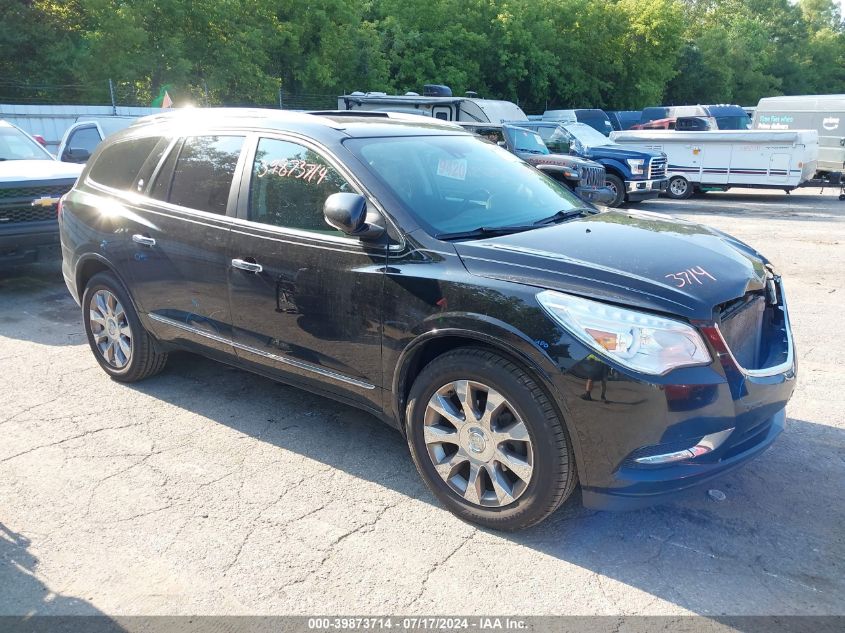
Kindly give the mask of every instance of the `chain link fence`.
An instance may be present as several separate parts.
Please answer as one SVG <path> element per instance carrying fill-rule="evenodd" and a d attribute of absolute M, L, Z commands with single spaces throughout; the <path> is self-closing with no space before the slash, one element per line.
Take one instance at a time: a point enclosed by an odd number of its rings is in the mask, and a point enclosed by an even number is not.
<path fill-rule="evenodd" d="M 89 84 L 71 84 L 25 83 L 0 80 L 0 103 L 12 105 L 90 105 L 120 107 L 150 107 L 157 94 L 151 94 L 149 88 L 132 82 L 108 81 Z M 179 101 L 186 99 L 199 106 L 234 107 L 254 107 L 295 110 L 317 110 L 336 109 L 338 93 L 292 93 L 279 89 L 276 99 L 272 102 L 217 100 L 209 97 L 208 89 L 199 85 L 179 92 Z"/>

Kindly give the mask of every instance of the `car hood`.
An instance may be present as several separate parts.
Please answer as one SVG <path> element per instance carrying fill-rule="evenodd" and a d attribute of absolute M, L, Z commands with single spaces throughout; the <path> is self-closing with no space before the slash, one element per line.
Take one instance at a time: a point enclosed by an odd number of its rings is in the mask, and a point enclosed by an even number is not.
<path fill-rule="evenodd" d="M 610 144 L 587 148 L 588 158 L 593 158 L 598 157 L 615 159 L 622 161 L 628 158 L 656 158 L 662 156 L 661 152 L 649 150 L 642 148 L 636 148 L 614 144 Z"/>
<path fill-rule="evenodd" d="M 84 165 L 50 160 L 8 160 L 0 162 L 0 182 L 41 181 L 55 179 L 76 179 L 83 170 Z"/>
<path fill-rule="evenodd" d="M 584 218 L 530 231 L 482 240 L 455 243 L 456 249 L 470 274 L 551 289 L 610 302 L 701 320 L 712 319 L 715 306 L 743 296 L 748 291 L 765 288 L 768 260 L 747 245 L 719 231 L 668 216 L 648 212 L 608 211 Z"/>

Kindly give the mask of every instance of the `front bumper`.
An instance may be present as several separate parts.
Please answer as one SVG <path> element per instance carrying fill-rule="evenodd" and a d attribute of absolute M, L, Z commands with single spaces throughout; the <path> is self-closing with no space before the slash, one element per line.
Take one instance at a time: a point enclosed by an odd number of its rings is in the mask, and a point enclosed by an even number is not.
<path fill-rule="evenodd" d="M 583 499 L 586 506 L 602 509 L 630 509 L 661 502 L 730 471 L 763 452 L 784 429 L 785 408 L 795 389 L 797 370 L 786 302 L 778 283 L 778 303 L 766 328 L 760 331 L 760 369 L 744 369 L 730 349 L 717 322 L 696 323 L 714 358 L 708 366 L 678 368 L 662 376 L 643 375 L 599 358 L 587 348 L 562 338 L 567 350 L 553 346 L 548 350 L 563 372 L 557 383 L 570 433 L 574 434 Z"/>
<path fill-rule="evenodd" d="M 631 201 L 636 201 L 655 198 L 668 189 L 668 178 L 659 178 L 661 179 L 643 180 L 629 180 L 625 182 L 627 199 Z"/>
<path fill-rule="evenodd" d="M 41 260 L 59 256 L 59 234 L 58 223 L 54 220 L 16 224 L 5 226 L 0 225 L 0 268 L 7 268 L 32 263 Z"/>
<path fill-rule="evenodd" d="M 611 190 L 607 187 L 598 188 L 576 187 L 575 192 L 581 199 L 594 204 L 600 204 L 605 205 L 612 201 L 615 196 Z"/>
<path fill-rule="evenodd" d="M 620 469 L 617 477 L 627 479 L 628 485 L 623 489 L 582 488 L 583 503 L 586 507 L 603 510 L 632 510 L 670 501 L 682 495 L 691 489 L 700 486 L 741 466 L 770 447 L 783 430 L 786 417 L 784 408 L 771 417 L 763 421 L 758 428 L 747 431 L 744 450 L 730 451 L 721 459 L 696 463 L 693 459 L 686 463 L 649 470 Z"/>

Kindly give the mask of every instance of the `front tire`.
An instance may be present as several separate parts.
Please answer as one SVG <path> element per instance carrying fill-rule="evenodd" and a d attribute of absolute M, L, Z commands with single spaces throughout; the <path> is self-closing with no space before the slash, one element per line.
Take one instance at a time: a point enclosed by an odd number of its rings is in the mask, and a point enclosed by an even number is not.
<path fill-rule="evenodd" d="M 90 279 L 83 294 L 82 303 L 83 318 L 88 342 L 96 359 L 105 372 L 115 380 L 122 382 L 136 382 L 160 372 L 166 364 L 167 353 L 158 351 L 154 341 L 141 324 L 127 291 L 111 272 L 100 272 Z"/>
<path fill-rule="evenodd" d="M 666 192 L 669 197 L 673 199 L 677 199 L 681 200 L 690 198 L 693 194 L 693 188 L 690 182 L 682 176 L 673 176 L 669 181 Z"/>
<path fill-rule="evenodd" d="M 516 364 L 492 352 L 475 348 L 460 348 L 438 357 L 424 368 L 412 386 L 407 411 L 407 439 L 416 466 L 428 487 L 444 506 L 461 518 L 493 529 L 513 531 L 528 527 L 542 521 L 568 498 L 577 482 L 574 456 L 566 430 L 551 401 L 529 374 Z"/>
<path fill-rule="evenodd" d="M 623 205 L 625 201 L 625 190 L 626 192 L 624 181 L 616 175 L 608 173 L 605 177 L 605 185 L 613 192 L 614 198 L 605 206 L 612 207 L 619 207 Z"/>

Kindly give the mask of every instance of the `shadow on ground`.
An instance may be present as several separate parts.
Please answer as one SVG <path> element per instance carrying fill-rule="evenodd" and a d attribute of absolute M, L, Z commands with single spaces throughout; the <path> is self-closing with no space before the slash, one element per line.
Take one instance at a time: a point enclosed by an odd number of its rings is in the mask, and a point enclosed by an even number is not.
<path fill-rule="evenodd" d="M 694 612 L 704 614 L 845 613 L 845 536 L 842 531 L 845 484 L 845 434 L 839 429 L 802 420 L 789 420 L 788 429 L 771 450 L 744 468 L 711 484 L 726 492 L 727 500 L 718 504 L 708 499 L 705 490 L 694 491 L 675 503 L 627 513 L 592 512 L 583 508 L 577 493 L 548 520 L 535 528 L 516 534 L 491 534 L 612 578 Z M 208 418 L 287 451 L 291 451 L 433 505 L 438 504 L 419 479 L 401 435 L 364 412 L 189 354 L 175 354 L 164 374 L 131 387 L 139 391 Z M 233 412 L 283 411 L 292 405 L 309 412 L 306 424 L 290 425 L 265 416 L 253 418 Z"/>
<path fill-rule="evenodd" d="M 0 522 L 0 592 L 0 616 L 25 616 L 29 617 L 48 616 L 98 616 L 96 630 L 121 630 L 110 627 L 103 628 L 105 616 L 88 601 L 54 592 L 35 576 L 38 560 L 29 549 L 30 543 L 26 537 L 11 530 Z M 16 619 L 4 620 L 2 628 L 9 626 L 12 630 L 16 630 Z M 52 626 L 49 620 L 42 620 L 41 625 L 45 627 Z"/>

